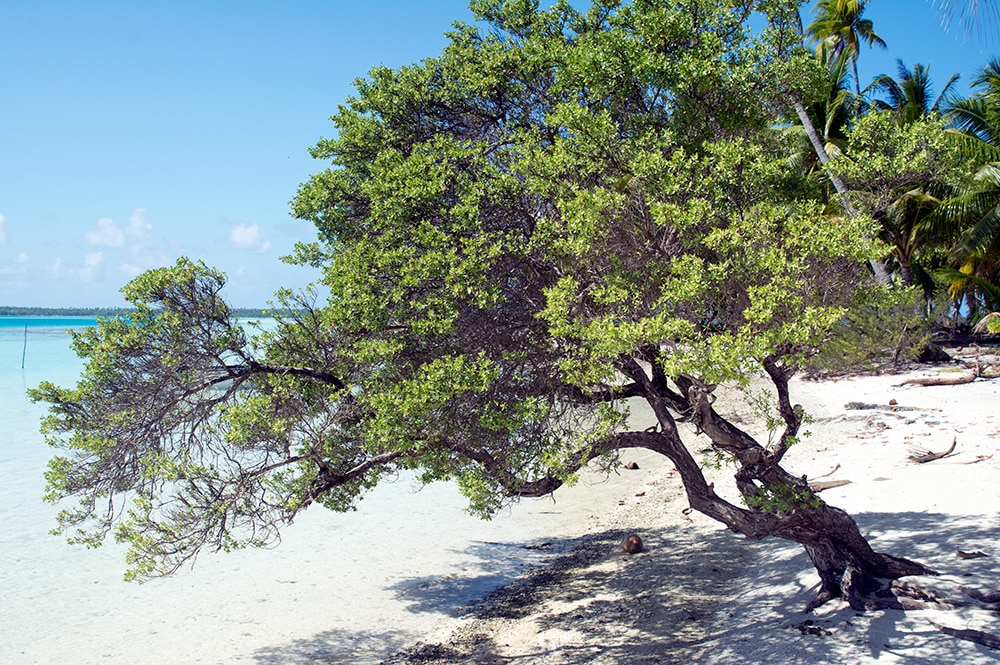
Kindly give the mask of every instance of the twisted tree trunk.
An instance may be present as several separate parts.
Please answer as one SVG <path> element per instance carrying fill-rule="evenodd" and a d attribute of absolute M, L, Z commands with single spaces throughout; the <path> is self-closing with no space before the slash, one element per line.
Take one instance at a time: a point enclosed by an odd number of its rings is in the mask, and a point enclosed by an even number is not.
<path fill-rule="evenodd" d="M 683 482 L 691 507 L 749 538 L 779 537 L 802 544 L 822 580 L 818 596 L 807 607 L 809 611 L 836 597 L 843 597 L 856 611 L 900 606 L 892 592 L 891 581 L 907 575 L 934 575 L 934 571 L 917 562 L 874 551 L 848 513 L 825 503 L 808 485 L 804 478 L 793 476 L 779 464 L 801 423 L 801 412 L 789 403 L 788 381 L 794 370 L 771 358 L 763 363 L 777 390 L 779 409 L 786 425 L 780 441 L 770 450 L 714 410 L 712 389 L 684 376 L 673 379 L 680 392 L 671 389 L 664 374 L 654 368 L 650 376 L 636 361 L 624 361 L 620 367 L 641 388 L 658 421 L 658 431 L 624 433 L 622 447 L 640 446 L 662 453 L 674 463 Z M 711 440 L 713 448 L 736 460 L 735 483 L 748 507 L 738 506 L 718 496 L 706 480 L 699 465 L 680 438 L 675 414 L 694 425 Z"/>

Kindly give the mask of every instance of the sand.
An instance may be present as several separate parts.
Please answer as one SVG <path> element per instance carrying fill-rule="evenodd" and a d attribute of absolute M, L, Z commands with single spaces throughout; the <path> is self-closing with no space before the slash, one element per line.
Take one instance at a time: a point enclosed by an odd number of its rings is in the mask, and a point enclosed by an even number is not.
<path fill-rule="evenodd" d="M 491 524 L 465 517 L 446 485 L 415 492 L 379 487 L 354 516 L 311 511 L 288 531 L 279 549 L 202 557 L 195 570 L 139 587 L 122 583 L 120 549 L 81 550 L 44 535 L 52 516 L 29 514 L 34 502 L 7 516 L 0 551 L 8 553 L 0 578 L 0 661 L 14 663 L 435 663 L 508 664 L 779 663 L 996 663 L 1000 652 L 943 634 L 931 623 L 1000 633 L 1000 619 L 977 610 L 856 613 L 837 600 L 808 615 L 801 611 L 816 592 L 817 577 L 799 545 L 776 540 L 749 542 L 688 508 L 682 488 L 668 461 L 654 454 L 629 451 L 640 468 L 604 479 L 594 474 L 546 499 L 526 502 Z M 852 482 L 823 492 L 823 499 L 852 513 L 875 548 L 919 560 L 944 573 L 935 584 L 1000 588 L 1000 379 L 952 386 L 896 386 L 924 372 L 794 382 L 793 397 L 814 417 L 809 438 L 788 452 L 788 467 L 798 473 Z M 942 451 L 958 436 L 954 455 L 921 466 L 908 461 L 909 443 Z M 626 533 L 639 533 L 647 546 L 641 554 L 625 555 L 618 544 Z M 735 499 L 730 468 L 710 471 L 719 492 Z M 741 408 L 731 393 L 719 388 L 724 413 Z M 652 421 L 639 403 L 632 405 L 637 427 Z M 694 451 L 708 446 L 689 429 L 684 436 Z M 764 438 L 758 422 L 742 413 L 745 428 Z M 40 484 L 40 470 L 31 468 L 15 476 Z M 849 401 L 881 405 L 873 409 L 845 409 Z M 957 557 L 957 551 L 985 553 L 975 560 Z"/>
<path fill-rule="evenodd" d="M 803 611 L 818 589 L 818 579 L 800 545 L 773 539 L 753 543 L 696 513 L 687 514 L 682 488 L 668 460 L 636 453 L 639 468 L 616 479 L 621 504 L 602 516 L 579 547 L 554 561 L 535 568 L 458 615 L 446 635 L 433 635 L 390 658 L 387 663 L 565 664 L 674 663 L 992 663 L 1000 661 L 1000 652 L 945 634 L 934 625 L 1000 634 L 1000 617 L 974 608 L 856 613 L 840 600 L 831 602 L 809 615 Z M 810 477 L 851 482 L 822 492 L 824 500 L 851 513 L 876 549 L 920 560 L 942 574 L 918 581 L 948 592 L 961 584 L 986 590 L 1000 588 L 1000 379 L 949 386 L 900 386 L 909 379 L 951 369 L 938 367 L 905 373 L 812 381 L 795 379 L 792 396 L 815 419 L 807 428 L 812 434 L 788 453 L 786 467 Z M 909 460 L 914 445 L 943 452 L 957 436 L 953 455 L 922 465 Z M 645 540 L 645 551 L 634 556 L 621 552 L 620 538 L 633 531 Z M 723 495 L 730 468 L 710 472 Z M 745 427 L 765 438 L 758 424 L 745 415 Z M 705 447 L 692 432 L 686 433 L 693 450 Z M 638 404 L 633 409 L 638 422 L 650 417 Z M 976 558 L 961 558 L 957 552 L 985 554 Z M 852 402 L 879 408 L 845 408 Z"/>

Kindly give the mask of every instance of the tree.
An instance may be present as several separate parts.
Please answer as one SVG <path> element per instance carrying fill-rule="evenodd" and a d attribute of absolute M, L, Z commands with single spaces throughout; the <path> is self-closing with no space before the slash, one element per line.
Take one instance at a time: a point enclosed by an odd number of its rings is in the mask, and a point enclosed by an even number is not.
<path fill-rule="evenodd" d="M 852 218 L 858 217 L 858 213 L 851 201 L 846 187 L 836 172 L 829 169 L 830 157 L 823 140 L 810 117 L 806 104 L 812 101 L 804 92 L 810 87 L 793 85 L 786 90 L 787 101 L 795 111 L 803 132 L 835 190 L 837 199 L 846 214 Z M 793 63 L 795 58 L 789 59 L 786 50 L 795 51 L 804 38 L 801 17 L 798 11 L 779 13 L 769 18 L 771 26 L 781 26 L 798 37 L 786 48 L 779 44 L 777 56 Z M 872 257 L 867 261 L 869 268 L 880 285 L 887 286 L 891 284 L 891 278 L 883 262 Z M 831 63 L 830 42 L 819 44 L 816 51 L 817 61 Z M 798 78 L 808 78 L 808 69 L 802 69 Z M 834 62 L 838 62 L 844 53 L 842 49 Z M 855 82 L 858 75 L 855 70 Z"/>
<path fill-rule="evenodd" d="M 905 124 L 914 122 L 929 115 L 941 113 L 950 93 L 959 78 L 959 74 L 953 74 L 945 85 L 940 94 L 934 97 L 928 66 L 917 63 L 910 70 L 901 60 L 897 60 L 898 80 L 886 75 L 879 76 L 869 87 L 874 90 L 880 91 L 886 96 L 886 100 L 875 100 L 874 107 L 885 110 L 890 109 L 896 112 L 901 122 Z"/>
<path fill-rule="evenodd" d="M 921 268 L 915 262 L 921 254 L 930 254 L 942 245 L 953 241 L 957 233 L 953 222 L 938 212 L 944 199 L 951 195 L 960 177 L 949 146 L 942 143 L 945 130 L 939 116 L 959 75 L 953 75 L 938 96 L 934 97 L 928 67 L 917 63 L 911 70 L 898 60 L 899 80 L 883 74 L 866 89 L 884 93 L 886 98 L 873 100 L 872 107 L 881 120 L 871 123 L 859 134 L 864 136 L 863 145 L 852 157 L 853 162 L 864 172 L 864 176 L 851 178 L 857 196 L 864 200 L 877 200 L 873 207 L 866 208 L 881 224 L 881 237 L 893 247 L 893 256 L 898 264 L 902 285 L 909 286 L 916 284 L 914 268 Z M 934 287 L 930 272 L 917 270 L 928 298 Z M 893 129 L 884 122 L 893 117 L 900 130 Z M 874 142 L 869 134 L 874 131 L 880 135 Z M 890 180 L 893 184 L 888 189 L 882 185 Z"/>
<path fill-rule="evenodd" d="M 842 52 L 837 58 L 831 59 L 830 51 L 825 44 L 818 50 L 817 57 L 825 64 L 828 74 L 828 93 L 822 98 L 810 104 L 806 111 L 828 158 L 841 155 L 846 145 L 846 133 L 853 115 L 857 112 L 858 99 L 848 89 L 847 79 L 849 56 Z M 801 118 L 797 117 L 788 128 L 787 133 L 792 136 L 795 143 L 792 154 L 792 162 L 809 174 L 816 173 L 821 160 L 812 146 L 807 129 L 803 124 Z"/>
<path fill-rule="evenodd" d="M 785 26 L 797 3 L 668 2 L 598 2 L 584 15 L 563 2 L 543 12 L 530 3 L 477 0 L 472 9 L 487 28 L 458 24 L 442 54 L 406 68 L 375 68 L 333 118 L 338 135 L 320 141 L 312 153 L 331 164 L 299 189 L 294 214 L 317 224 L 319 241 L 298 247 L 293 261 L 322 268 L 327 299 L 281 292 L 277 329 L 248 338 L 219 296 L 224 277 L 189 260 L 145 274 L 123 289 L 137 313 L 73 336 L 86 371 L 75 389 L 42 384 L 31 395 L 49 404 L 46 436 L 66 453 L 52 461 L 48 477 L 51 499 L 80 498 L 81 506 L 61 513 L 60 524 L 86 543 L 98 542 L 110 532 L 130 545 L 133 575 L 172 573 L 205 546 L 225 549 L 263 544 L 313 501 L 343 511 L 384 474 L 411 467 L 426 481 L 454 479 L 480 514 L 488 515 L 516 497 L 548 495 L 596 458 L 614 464 L 617 451 L 641 446 L 663 454 L 677 467 L 691 506 L 749 538 L 782 537 L 802 544 L 819 573 L 822 587 L 813 607 L 841 594 L 857 609 L 900 606 L 887 588 L 895 577 L 932 572 L 918 563 L 873 550 L 849 515 L 827 504 L 781 462 L 788 448 L 800 441 L 804 414 L 791 403 L 789 380 L 868 286 L 863 264 L 880 251 L 873 220 L 860 216 L 830 224 L 787 164 L 786 146 L 770 128 L 787 103 L 791 72 L 810 71 L 806 52 L 776 55 L 798 36 L 779 27 L 749 30 L 751 8 L 771 12 L 772 26 Z M 725 381 L 756 397 L 754 376 L 765 380 L 773 438 L 760 443 L 713 407 L 715 388 Z M 710 486 L 680 432 L 686 422 L 706 439 L 716 459 L 734 465 L 733 488 Z M 655 414 L 657 426 L 639 431 L 628 428 L 627 399 L 644 399 Z"/>
<path fill-rule="evenodd" d="M 814 40 L 831 49 L 831 59 L 835 60 L 843 53 L 848 53 L 852 63 L 856 95 L 860 96 L 860 90 L 857 67 L 857 61 L 860 54 L 860 48 L 862 41 L 870 47 L 875 46 L 885 49 L 887 45 L 875 31 L 871 20 L 863 18 L 868 0 L 819 0 L 813 10 L 816 17 L 807 28 L 807 32 Z"/>
<path fill-rule="evenodd" d="M 974 95 L 951 106 L 948 113 L 956 128 L 957 152 L 979 167 L 972 181 L 943 205 L 942 214 L 955 223 L 965 225 L 965 231 L 952 251 L 954 269 L 946 272 L 952 294 L 957 298 L 965 297 L 972 315 L 977 315 L 981 309 L 991 312 L 1000 310 L 1000 59 L 992 58 L 978 73 L 973 82 Z"/>
<path fill-rule="evenodd" d="M 984 44 L 988 44 L 990 39 L 996 37 L 996 30 L 994 26 L 1000 25 L 1000 3 L 996 0 L 935 0 L 934 4 L 938 10 L 946 31 L 950 28 L 953 19 L 957 18 L 965 33 L 976 32 Z"/>

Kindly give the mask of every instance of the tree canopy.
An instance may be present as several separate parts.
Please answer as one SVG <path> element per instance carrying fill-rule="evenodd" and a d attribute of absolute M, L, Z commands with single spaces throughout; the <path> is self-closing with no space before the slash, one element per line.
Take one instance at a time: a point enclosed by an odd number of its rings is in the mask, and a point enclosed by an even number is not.
<path fill-rule="evenodd" d="M 345 511 L 385 474 L 413 468 L 423 481 L 454 480 L 482 516 L 513 499 L 551 493 L 595 458 L 614 465 L 619 450 L 641 446 L 663 454 L 677 467 L 692 506 L 749 538 L 782 537 L 804 544 L 823 582 L 817 604 L 842 594 L 857 608 L 890 605 L 883 580 L 928 571 L 920 564 L 872 550 L 848 515 L 826 504 L 781 463 L 786 450 L 798 441 L 804 416 L 789 397 L 789 378 L 827 342 L 836 323 L 875 291 L 865 263 L 888 255 L 871 214 L 829 216 L 814 184 L 788 162 L 791 143 L 774 124 L 798 102 L 826 99 L 826 67 L 801 45 L 796 1 L 600 0 L 583 13 L 563 1 L 544 11 L 531 1 L 474 0 L 475 25 L 456 25 L 442 54 L 407 67 L 374 69 L 332 118 L 336 133 L 312 149 L 329 166 L 302 185 L 293 203 L 294 214 L 317 225 L 318 241 L 298 246 L 291 261 L 318 267 L 324 276 L 315 291 L 279 293 L 275 328 L 249 334 L 220 297 L 224 276 L 191 260 L 141 275 L 123 290 L 136 312 L 74 335 L 74 346 L 87 363 L 82 381 L 70 390 L 44 383 L 31 393 L 51 406 L 44 432 L 65 453 L 51 461 L 48 497 L 81 501 L 60 515 L 60 525 L 84 543 L 97 543 L 111 533 L 129 545 L 133 576 L 170 574 L 205 547 L 224 549 L 267 544 L 298 512 L 313 503 Z M 713 391 L 723 382 L 752 394 L 773 425 L 772 437 L 759 442 L 715 409 Z M 717 495 L 679 433 L 687 422 L 734 471 L 738 502 Z M 646 400 L 658 425 L 645 431 L 629 429 L 627 399 Z M 770 384 L 760 396 L 755 391 L 755 376 Z"/>

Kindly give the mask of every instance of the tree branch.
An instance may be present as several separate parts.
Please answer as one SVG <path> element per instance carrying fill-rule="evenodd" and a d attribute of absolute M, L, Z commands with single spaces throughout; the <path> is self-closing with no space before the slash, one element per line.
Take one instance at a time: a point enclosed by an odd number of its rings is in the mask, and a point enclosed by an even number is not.
<path fill-rule="evenodd" d="M 347 386 L 340 378 L 332 373 L 307 367 L 285 366 L 262 363 L 258 361 L 250 360 L 245 366 L 254 373 L 282 375 L 289 375 L 312 379 L 324 383 L 331 385 L 338 389 L 345 389 Z"/>
<path fill-rule="evenodd" d="M 793 366 L 779 364 L 778 356 L 769 356 L 761 362 L 776 389 L 779 412 L 786 425 L 778 443 L 771 454 L 771 461 L 775 464 L 779 463 L 788 449 L 797 434 L 802 422 L 801 408 L 796 408 L 791 404 L 788 386 L 788 381 L 797 369 Z"/>

